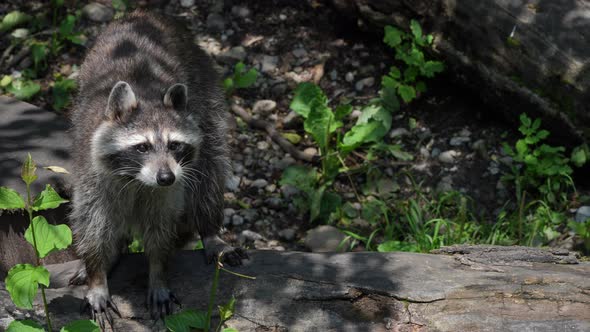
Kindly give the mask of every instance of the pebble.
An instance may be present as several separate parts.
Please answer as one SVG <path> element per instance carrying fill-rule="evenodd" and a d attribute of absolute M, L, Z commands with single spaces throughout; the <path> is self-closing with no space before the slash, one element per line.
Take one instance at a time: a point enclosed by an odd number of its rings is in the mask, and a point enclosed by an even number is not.
<path fill-rule="evenodd" d="M 443 162 L 444 163 L 452 163 L 455 161 L 455 157 L 457 157 L 461 154 L 460 153 L 454 150 L 448 150 L 441 153 L 438 156 L 439 161 Z"/>
<path fill-rule="evenodd" d="M 288 88 L 288 86 L 286 83 L 282 82 L 276 84 L 271 87 L 271 91 L 272 95 L 280 96 L 283 97 L 283 96 L 286 92 Z"/>
<path fill-rule="evenodd" d="M 460 146 L 466 143 L 468 143 L 472 140 L 468 137 L 459 136 L 457 137 L 452 137 L 449 142 L 450 145 L 455 147 Z"/>
<path fill-rule="evenodd" d="M 185 8 L 187 8 L 191 7 L 195 4 L 195 0 L 180 0 L 180 5 Z"/>
<path fill-rule="evenodd" d="M 242 46 L 235 46 L 237 47 L 233 47 L 226 51 L 219 54 L 217 57 L 218 60 L 227 64 L 232 64 L 236 62 L 242 61 L 246 58 L 247 54 L 246 49 Z"/>
<path fill-rule="evenodd" d="M 338 76 L 338 74 L 337 70 L 333 69 L 335 70 L 332 70 L 329 74 L 331 80 L 333 81 L 337 80 Z"/>
<path fill-rule="evenodd" d="M 252 222 L 256 219 L 258 218 L 258 213 L 256 209 L 245 209 L 240 211 L 243 216 L 245 221 Z"/>
<path fill-rule="evenodd" d="M 431 153 L 431 157 L 434 158 L 438 157 L 440 155 L 441 151 L 439 148 L 436 147 L 432 149 Z"/>
<path fill-rule="evenodd" d="M 345 240 L 346 236 L 339 230 L 336 227 L 328 225 L 322 225 L 308 231 L 308 232 L 304 240 L 305 245 L 313 252 L 326 252 L 345 251 L 348 247 L 348 243 L 340 244 Z"/>
<path fill-rule="evenodd" d="M 232 224 L 235 226 L 240 226 L 244 224 L 244 218 L 238 214 L 234 214 L 232 217 Z"/>
<path fill-rule="evenodd" d="M 484 154 L 485 156 L 485 151 L 486 149 L 485 144 L 485 140 L 483 139 L 479 139 L 472 143 L 471 147 L 472 149 Z"/>
<path fill-rule="evenodd" d="M 266 204 L 271 208 L 274 209 L 278 209 L 282 207 L 283 202 L 281 198 L 277 197 L 271 197 L 266 200 Z"/>
<path fill-rule="evenodd" d="M 348 72 L 345 74 L 345 78 L 346 82 L 350 82 L 354 81 L 354 77 L 355 78 L 353 73 L 352 72 Z"/>
<path fill-rule="evenodd" d="M 255 232 L 250 230 L 243 230 L 240 235 L 241 238 L 245 240 L 252 241 L 260 240 L 264 240 L 264 237 L 258 233 Z"/>
<path fill-rule="evenodd" d="M 278 68 L 279 58 L 278 56 L 263 55 L 261 62 L 261 71 L 265 73 L 268 73 L 273 71 Z"/>
<path fill-rule="evenodd" d="M 291 241 L 295 238 L 296 232 L 294 229 L 290 228 L 287 228 L 282 230 L 278 233 L 279 237 L 287 241 Z"/>
<path fill-rule="evenodd" d="M 390 138 L 394 138 L 404 136 L 410 133 L 409 132 L 406 128 L 400 127 L 400 128 L 396 128 L 392 130 L 391 130 L 389 134 Z"/>
<path fill-rule="evenodd" d="M 268 185 L 268 181 L 264 179 L 255 179 L 250 185 L 250 186 L 258 188 L 263 188 L 267 186 Z"/>
<path fill-rule="evenodd" d="M 441 193 L 446 192 L 452 191 L 453 189 L 453 181 L 451 176 L 444 176 L 437 185 L 436 190 Z"/>
<path fill-rule="evenodd" d="M 582 206 L 578 208 L 576 212 L 575 219 L 576 222 L 585 222 L 589 217 L 590 219 L 590 206 Z"/>
<path fill-rule="evenodd" d="M 277 105 L 276 101 L 266 99 L 264 100 L 259 100 L 255 102 L 251 110 L 255 113 L 269 113 L 275 109 Z"/>
<path fill-rule="evenodd" d="M 300 58 L 301 58 L 307 55 L 309 53 L 303 48 L 298 48 L 294 50 L 293 49 L 292 53 L 295 57 Z"/>
<path fill-rule="evenodd" d="M 259 141 L 257 144 L 257 148 L 260 150 L 268 150 L 270 146 L 270 144 L 266 141 Z"/>
<path fill-rule="evenodd" d="M 366 87 L 372 87 L 375 81 L 374 77 L 367 77 L 356 82 L 355 87 L 355 88 L 357 91 L 361 91 Z"/>
<path fill-rule="evenodd" d="M 281 192 L 284 198 L 288 198 L 287 199 L 296 195 L 299 193 L 299 190 L 293 186 L 289 185 L 282 185 L 281 188 Z"/>
<path fill-rule="evenodd" d="M 83 7 L 82 11 L 83 15 L 92 21 L 97 22 L 106 22 L 111 20 L 114 16 L 114 10 L 111 8 L 102 4 L 92 2 L 94 3 L 90 3 Z"/>
<path fill-rule="evenodd" d="M 287 16 L 284 14 L 280 14 L 279 17 L 280 20 L 283 21 L 287 19 Z"/>
<path fill-rule="evenodd" d="M 317 155 L 318 153 L 317 149 L 313 147 L 309 147 L 305 149 L 304 150 L 303 152 L 309 155 Z"/>
<path fill-rule="evenodd" d="M 231 13 L 235 16 L 244 18 L 249 16 L 250 15 L 250 11 L 247 7 L 243 6 L 233 6 L 231 9 Z"/>
<path fill-rule="evenodd" d="M 241 179 L 239 176 L 235 175 L 231 176 L 229 176 L 226 181 L 225 184 L 226 189 L 231 192 L 235 192 L 239 191 L 239 187 Z"/>
<path fill-rule="evenodd" d="M 207 28 L 218 32 L 223 31 L 225 27 L 225 21 L 222 15 L 221 15 L 217 13 L 212 13 L 207 16 L 206 23 Z"/>
<path fill-rule="evenodd" d="M 467 137 L 471 136 L 471 132 L 466 128 L 464 128 L 464 130 L 463 128 L 459 134 L 459 136 Z"/>

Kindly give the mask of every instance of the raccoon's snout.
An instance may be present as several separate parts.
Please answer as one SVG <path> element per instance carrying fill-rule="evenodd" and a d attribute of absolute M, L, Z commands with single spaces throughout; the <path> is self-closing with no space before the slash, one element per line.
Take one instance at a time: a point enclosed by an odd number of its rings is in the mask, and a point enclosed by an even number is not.
<path fill-rule="evenodd" d="M 175 181 L 175 175 L 168 169 L 164 170 L 159 170 L 156 177 L 157 183 L 158 185 L 163 186 L 168 186 L 172 185 Z"/>

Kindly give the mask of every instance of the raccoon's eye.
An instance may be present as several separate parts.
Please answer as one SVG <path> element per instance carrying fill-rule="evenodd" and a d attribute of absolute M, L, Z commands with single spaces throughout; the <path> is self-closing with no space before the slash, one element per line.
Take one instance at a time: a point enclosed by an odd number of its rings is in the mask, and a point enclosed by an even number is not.
<path fill-rule="evenodd" d="M 145 153 L 149 150 L 150 146 L 149 145 L 145 143 L 142 143 L 135 146 L 136 150 L 141 153 Z"/>
<path fill-rule="evenodd" d="M 181 144 L 182 143 L 176 142 L 170 142 L 168 146 L 168 149 L 171 151 L 175 151 L 179 149 Z"/>

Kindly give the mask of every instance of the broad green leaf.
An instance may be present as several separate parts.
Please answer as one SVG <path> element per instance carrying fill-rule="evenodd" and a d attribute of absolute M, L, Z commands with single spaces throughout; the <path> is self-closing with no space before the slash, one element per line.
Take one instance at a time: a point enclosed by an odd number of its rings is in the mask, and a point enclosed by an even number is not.
<path fill-rule="evenodd" d="M 12 76 L 8 75 L 4 75 L 2 79 L 0 81 L 0 87 L 5 88 L 3 87 L 7 87 L 12 81 Z"/>
<path fill-rule="evenodd" d="M 307 133 L 311 134 L 314 139 L 317 143 L 321 151 L 325 152 L 329 143 L 329 136 L 338 126 L 338 124 L 331 109 L 325 105 L 322 100 L 316 97 L 311 103 L 308 115 L 304 122 L 304 128 Z"/>
<path fill-rule="evenodd" d="M 342 199 L 337 193 L 325 191 L 322 196 L 321 200 L 320 209 L 318 217 L 321 220 L 329 220 L 330 214 L 337 211 L 342 205 Z"/>
<path fill-rule="evenodd" d="M 518 140 L 515 147 L 516 147 L 516 149 L 518 156 L 524 157 L 528 151 L 528 146 L 526 143 L 526 141 L 521 139 L 522 140 Z"/>
<path fill-rule="evenodd" d="M 290 108 L 295 112 L 300 115 L 304 118 L 307 118 L 311 108 L 312 102 L 317 98 L 321 104 L 327 105 L 327 98 L 319 86 L 309 82 L 305 82 L 300 84 L 295 90 L 293 100 L 291 101 Z"/>
<path fill-rule="evenodd" d="M 384 211 L 388 210 L 383 202 L 379 200 L 370 200 L 372 201 L 365 202 L 362 206 L 361 214 L 362 218 L 372 224 L 378 224 L 381 220 L 384 215 Z"/>
<path fill-rule="evenodd" d="M 238 330 L 234 328 L 225 328 L 221 331 L 224 332 L 238 332 Z"/>
<path fill-rule="evenodd" d="M 34 245 L 33 233 L 32 229 L 34 228 L 37 247 L 37 253 L 40 258 L 44 258 L 51 252 L 67 248 L 72 242 L 72 232 L 68 226 L 64 224 L 58 225 L 50 225 L 43 216 L 35 216 L 31 223 L 25 232 L 25 238 L 30 244 Z"/>
<path fill-rule="evenodd" d="M 400 84 L 398 87 L 398 92 L 400 96 L 404 101 L 404 102 L 408 103 L 413 100 L 416 96 L 416 93 L 414 87 L 408 85 Z"/>
<path fill-rule="evenodd" d="M 410 25 L 410 29 L 415 39 L 420 40 L 422 40 L 422 30 L 420 25 L 419 22 L 415 20 L 411 20 Z"/>
<path fill-rule="evenodd" d="M 393 155 L 396 158 L 403 161 L 408 161 L 413 160 L 413 155 L 409 153 L 402 150 L 400 145 L 387 145 L 386 147 L 387 151 Z"/>
<path fill-rule="evenodd" d="M 362 112 L 358 120 L 357 119 L 357 124 L 361 124 L 368 123 L 372 121 L 376 121 L 382 123 L 383 127 L 389 130 L 391 126 L 392 117 L 390 113 L 382 107 L 378 105 L 370 105 L 365 107 Z"/>
<path fill-rule="evenodd" d="M 302 138 L 299 134 L 295 133 L 282 133 L 282 136 L 286 139 L 291 143 L 294 144 L 298 144 L 302 139 Z"/>
<path fill-rule="evenodd" d="M 45 66 L 40 66 L 45 64 L 45 62 L 47 55 L 47 47 L 45 43 L 33 42 L 30 47 L 34 65 L 35 70 L 39 70 Z"/>
<path fill-rule="evenodd" d="M 430 60 L 425 62 L 424 66 L 421 67 L 421 73 L 425 76 L 430 78 L 435 76 L 434 75 L 443 71 L 444 70 L 444 66 L 442 62 L 438 61 L 432 61 Z"/>
<path fill-rule="evenodd" d="M 398 79 L 398 81 L 401 77 L 401 72 L 397 67 L 393 66 L 390 68 L 390 72 L 388 74 L 391 78 Z"/>
<path fill-rule="evenodd" d="M 381 104 L 386 111 L 390 113 L 393 113 L 399 110 L 400 106 L 398 97 L 397 96 L 395 88 L 384 87 L 380 92 L 380 94 Z"/>
<path fill-rule="evenodd" d="M 44 332 L 45 330 L 40 324 L 34 321 L 30 320 L 13 320 L 9 325 L 6 331 L 7 332 Z"/>
<path fill-rule="evenodd" d="M 13 94 L 15 98 L 22 100 L 28 100 L 40 91 L 41 87 L 40 85 L 32 81 L 26 81 L 18 80 L 13 82 L 5 89 L 9 92 Z"/>
<path fill-rule="evenodd" d="M 0 31 L 4 32 L 11 30 L 16 27 L 25 24 L 31 20 L 31 16 L 19 11 L 13 11 L 5 15 L 0 25 Z"/>
<path fill-rule="evenodd" d="M 311 192 L 315 186 L 317 182 L 318 175 L 316 169 L 306 166 L 293 165 L 285 169 L 282 175 L 280 182 L 281 185 L 290 185 L 298 189 L 307 193 Z"/>
<path fill-rule="evenodd" d="M 63 327 L 60 331 L 61 332 L 101 332 L 100 328 L 97 324 L 97 323 L 91 320 L 76 320 L 69 323 Z"/>
<path fill-rule="evenodd" d="M 326 187 L 327 186 L 323 185 L 314 191 L 313 191 L 310 196 L 310 208 L 309 206 L 310 212 L 310 221 L 313 221 L 317 219 L 320 215 L 322 204 L 322 202 L 324 194 Z"/>
<path fill-rule="evenodd" d="M 231 318 L 234 312 L 235 303 L 236 299 L 232 295 L 232 297 L 228 303 L 224 305 L 218 307 L 219 309 L 220 318 L 221 322 L 223 322 Z"/>
<path fill-rule="evenodd" d="M 538 140 L 542 140 L 546 138 L 550 135 L 550 132 L 546 130 L 540 130 L 537 134 L 536 136 Z"/>
<path fill-rule="evenodd" d="M 234 82 L 232 78 L 227 78 L 223 81 L 223 85 L 226 92 L 231 92 L 234 88 Z"/>
<path fill-rule="evenodd" d="M 57 208 L 61 204 L 68 202 L 68 200 L 63 199 L 48 183 L 45 188 L 35 199 L 32 208 L 36 211 L 51 209 Z"/>
<path fill-rule="evenodd" d="M 55 82 L 52 90 L 53 100 L 53 108 L 58 111 L 62 109 L 67 106 L 70 102 L 71 98 L 71 92 L 76 89 L 77 85 L 75 80 L 71 79 L 62 79 Z"/>
<path fill-rule="evenodd" d="M 531 119 L 525 114 L 527 113 L 523 113 L 520 115 L 520 119 L 521 123 L 527 127 L 530 127 L 531 125 Z"/>
<path fill-rule="evenodd" d="M 38 289 L 39 284 L 49 286 L 49 272 L 42 266 L 33 266 L 29 264 L 18 264 L 11 268 L 6 279 L 6 288 L 10 295 L 12 300 L 19 308 L 32 309 L 32 305 Z"/>
<path fill-rule="evenodd" d="M 343 138 L 342 143 L 344 148 L 353 148 L 358 146 L 372 141 L 376 141 L 383 137 L 387 132 L 381 123 L 377 121 L 373 121 L 366 123 L 358 124 L 354 126 L 347 132 Z"/>
<path fill-rule="evenodd" d="M 37 179 L 37 175 L 35 174 L 36 170 L 36 165 L 33 160 L 30 154 L 27 154 L 27 157 L 24 162 L 21 171 L 21 177 L 26 184 L 29 185 Z"/>
<path fill-rule="evenodd" d="M 252 68 L 245 73 L 234 76 L 234 80 L 235 86 L 238 88 L 247 88 L 251 86 L 256 82 L 258 75 L 258 73 L 256 69 Z"/>
<path fill-rule="evenodd" d="M 164 322 L 167 329 L 172 332 L 188 332 L 192 329 L 200 329 L 204 330 L 206 328 L 207 314 L 206 312 L 193 310 L 189 309 L 175 314 L 169 315 L 164 318 Z"/>
<path fill-rule="evenodd" d="M 582 166 L 587 162 L 588 158 L 587 153 L 587 149 L 584 148 L 584 146 L 578 146 L 572 151 L 571 158 L 572 163 L 577 167 L 581 167 Z"/>
<path fill-rule="evenodd" d="M 402 31 L 394 27 L 387 25 L 389 26 L 385 26 L 384 31 L 384 37 L 383 42 L 389 46 L 393 48 L 394 48 L 400 44 L 402 40 L 402 36 L 405 34 Z"/>
<path fill-rule="evenodd" d="M 416 87 L 416 91 L 423 93 L 427 91 L 427 89 L 426 84 L 422 81 L 418 81 L 416 84 L 415 89 Z"/>
<path fill-rule="evenodd" d="M 59 28 L 59 32 L 61 36 L 65 38 L 73 33 L 75 22 L 76 24 L 76 17 L 73 15 L 67 15 L 65 19 L 62 20 L 60 25 Z"/>
<path fill-rule="evenodd" d="M 352 112 L 352 106 L 349 104 L 342 104 L 338 106 L 337 106 L 335 110 L 335 119 L 338 120 L 342 120 Z"/>
<path fill-rule="evenodd" d="M 19 193 L 14 190 L 10 188 L 4 187 L 0 187 L 0 210 L 5 209 L 21 209 L 25 208 L 25 203 L 23 199 L 19 194 Z"/>
<path fill-rule="evenodd" d="M 416 79 L 419 73 L 419 69 L 417 67 L 413 66 L 408 66 L 404 71 L 404 82 L 409 83 L 413 83 Z"/>
<path fill-rule="evenodd" d="M 342 205 L 342 211 L 346 217 L 351 218 L 351 219 L 354 218 L 358 217 L 358 210 L 349 202 L 347 202 Z"/>

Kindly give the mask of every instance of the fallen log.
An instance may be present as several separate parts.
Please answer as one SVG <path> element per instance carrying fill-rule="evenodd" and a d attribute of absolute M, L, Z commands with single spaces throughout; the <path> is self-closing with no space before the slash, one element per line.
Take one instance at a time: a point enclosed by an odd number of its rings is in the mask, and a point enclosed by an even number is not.
<path fill-rule="evenodd" d="M 345 14 L 371 26 L 395 25 L 408 28 L 410 19 L 418 19 L 428 32 L 435 36 L 435 50 L 445 61 L 454 78 L 471 88 L 495 110 L 503 113 L 514 122 L 522 111 L 534 116 L 541 116 L 546 119 L 545 124 L 553 129 L 554 136 L 577 141 L 590 139 L 590 32 L 590 2 L 583 0 L 526 1 L 514 0 L 488 0 L 466 1 L 444 0 L 332 0 L 333 4 Z"/>
<path fill-rule="evenodd" d="M 535 331 L 590 331 L 590 263 L 578 261 L 573 253 L 520 247 L 470 246 L 443 248 L 440 252 L 454 255 L 361 252 L 353 253 L 318 253 L 255 251 L 249 253 L 251 259 L 233 271 L 256 277 L 256 280 L 243 279 L 221 271 L 217 304 L 226 303 L 234 295 L 236 299 L 235 315 L 226 324 L 242 331 Z M 153 324 L 144 306 L 147 283 L 147 262 L 142 255 L 126 255 L 115 269 L 109 281 L 111 293 L 121 312 L 123 318 L 116 319 L 115 326 L 119 331 L 152 331 Z M 202 252 L 179 252 L 171 262 L 170 285 L 185 307 L 205 310 L 215 267 L 206 264 Z M 67 281 L 78 266 L 77 260 L 48 267 L 52 274 L 51 288 L 46 291 L 55 327 L 86 316 L 78 314 L 85 287 L 67 287 Z M 28 313 L 14 308 L 2 284 L 0 292 L 0 331 L 14 318 L 24 317 Z M 38 300 L 30 316 L 40 321 L 41 304 Z M 159 322 L 153 329 L 162 331 L 163 325 Z"/>

